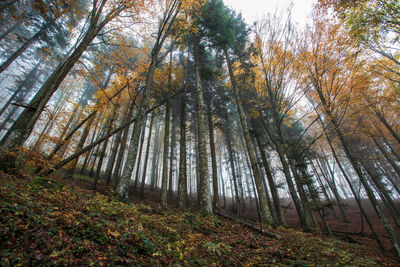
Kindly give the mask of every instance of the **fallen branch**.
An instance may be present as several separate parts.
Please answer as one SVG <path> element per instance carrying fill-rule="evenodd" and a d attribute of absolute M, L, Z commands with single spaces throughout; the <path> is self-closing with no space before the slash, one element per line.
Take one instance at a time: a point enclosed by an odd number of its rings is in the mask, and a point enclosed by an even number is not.
<path fill-rule="evenodd" d="M 249 223 L 239 219 L 237 219 L 229 215 L 221 213 L 220 211 L 215 211 L 216 214 L 220 216 L 231 220 L 236 221 L 245 226 L 265 236 L 277 239 L 282 239 L 282 236 L 278 234 L 262 229 L 259 228 Z"/>

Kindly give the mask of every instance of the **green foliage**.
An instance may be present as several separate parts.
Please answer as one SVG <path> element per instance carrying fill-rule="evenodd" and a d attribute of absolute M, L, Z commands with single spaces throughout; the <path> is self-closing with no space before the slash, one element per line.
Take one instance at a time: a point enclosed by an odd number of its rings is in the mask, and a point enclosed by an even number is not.
<path fill-rule="evenodd" d="M 222 242 L 216 243 L 211 242 L 207 242 L 203 244 L 203 247 L 207 249 L 207 250 L 213 254 L 218 254 L 216 255 L 221 256 L 222 253 L 228 253 L 230 252 L 232 247 L 228 245 L 223 244 Z"/>
<path fill-rule="evenodd" d="M 29 185 L 33 188 L 35 189 L 46 188 L 50 190 L 60 190 L 62 187 L 62 185 L 54 180 L 41 177 L 38 176 L 36 177 L 30 181 Z"/>

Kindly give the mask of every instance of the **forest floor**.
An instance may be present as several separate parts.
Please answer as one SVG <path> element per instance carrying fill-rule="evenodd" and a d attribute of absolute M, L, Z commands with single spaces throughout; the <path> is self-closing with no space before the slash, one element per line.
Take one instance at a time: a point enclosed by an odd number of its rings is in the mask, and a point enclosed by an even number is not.
<path fill-rule="evenodd" d="M 172 208 L 168 210 L 161 210 L 154 200 L 127 205 L 117 200 L 111 188 L 99 184 L 100 193 L 90 190 L 89 181 L 82 176 L 73 181 L 63 179 L 56 174 L 50 178 L 34 177 L 24 174 L 13 175 L 0 173 L 0 265 L 5 266 L 26 265 L 37 266 L 42 265 L 91 266 L 123 265 L 136 266 L 278 266 L 399 266 L 399 261 L 389 254 L 384 254 L 372 247 L 349 243 L 333 238 L 303 232 L 293 229 L 267 229 L 280 235 L 280 239 L 267 237 L 236 222 L 217 216 L 202 216 L 192 210 L 185 212 Z"/>

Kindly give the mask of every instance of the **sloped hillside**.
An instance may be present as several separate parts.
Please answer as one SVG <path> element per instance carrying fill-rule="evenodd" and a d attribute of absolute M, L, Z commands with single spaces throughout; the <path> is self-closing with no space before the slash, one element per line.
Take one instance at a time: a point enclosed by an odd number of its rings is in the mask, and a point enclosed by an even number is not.
<path fill-rule="evenodd" d="M 395 259 L 382 255 L 369 248 L 332 239 L 328 239 L 288 229 L 271 230 L 282 235 L 281 239 L 268 238 L 235 222 L 216 216 L 203 217 L 199 214 L 174 210 L 163 211 L 155 206 L 123 204 L 114 197 L 111 191 L 99 194 L 59 179 L 50 180 L 39 177 L 16 177 L 2 173 L 0 180 L 0 254 L 2 266 L 27 265 L 65 265 L 104 266 L 108 265 L 153 266 L 161 265 L 166 266 L 231 266 L 235 265 L 300 266 L 395 266 L 399 264 Z"/>

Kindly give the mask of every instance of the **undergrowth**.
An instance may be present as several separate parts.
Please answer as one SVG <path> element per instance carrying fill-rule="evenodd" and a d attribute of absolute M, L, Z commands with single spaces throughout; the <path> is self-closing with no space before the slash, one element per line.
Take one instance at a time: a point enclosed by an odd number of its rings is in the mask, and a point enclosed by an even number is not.
<path fill-rule="evenodd" d="M 284 237 L 280 240 L 272 239 L 261 235 L 234 222 L 211 215 L 204 217 L 194 213 L 179 211 L 175 209 L 164 211 L 156 207 L 144 205 L 128 205 L 116 200 L 112 193 L 105 195 L 71 185 L 57 178 L 27 177 L 16 177 L 2 173 L 0 179 L 0 261 L 2 266 L 27 265 L 35 266 L 42 265 L 64 265 L 103 266 L 107 265 L 154 266 L 232 266 L 238 265 L 275 266 L 394 266 L 398 263 L 393 259 L 382 256 L 376 256 L 375 252 L 365 247 L 303 233 L 295 230 L 281 229 L 279 233 Z"/>

